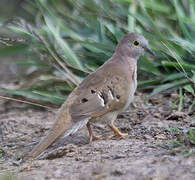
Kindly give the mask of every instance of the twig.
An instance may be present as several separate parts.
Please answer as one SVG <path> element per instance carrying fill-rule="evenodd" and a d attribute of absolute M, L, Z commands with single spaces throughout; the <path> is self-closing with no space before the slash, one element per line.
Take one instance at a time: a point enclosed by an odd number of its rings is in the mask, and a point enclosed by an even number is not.
<path fill-rule="evenodd" d="M 48 110 L 53 112 L 54 109 L 50 107 L 36 103 L 31 102 L 27 101 L 21 100 L 14 98 L 4 96 L 0 96 L 0 98 L 8 100 L 10 100 L 23 103 L 32 105 L 45 108 Z"/>

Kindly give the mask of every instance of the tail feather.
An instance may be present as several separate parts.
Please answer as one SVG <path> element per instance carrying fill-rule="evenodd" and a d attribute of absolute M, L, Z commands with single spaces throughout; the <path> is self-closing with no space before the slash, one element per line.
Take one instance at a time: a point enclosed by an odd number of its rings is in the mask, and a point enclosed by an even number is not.
<path fill-rule="evenodd" d="M 49 131 L 48 135 L 41 140 L 40 143 L 37 144 L 30 153 L 28 153 L 27 157 L 30 158 L 34 158 L 38 156 L 47 148 L 57 139 L 61 136 L 65 137 L 71 134 L 73 134 L 79 129 L 86 125 L 89 119 L 89 118 L 84 119 L 74 124 L 71 123 L 73 122 L 71 118 L 71 117 L 64 114 L 64 111 L 61 111 L 57 117 L 57 119 L 51 130 Z"/>
<path fill-rule="evenodd" d="M 39 155 L 47 148 L 59 137 L 61 136 L 59 135 L 62 135 L 65 130 L 66 129 L 60 129 L 60 130 L 56 132 L 57 131 L 50 131 L 48 135 L 41 140 L 40 143 L 38 143 L 28 155 L 28 157 L 33 158 L 37 157 Z"/>
<path fill-rule="evenodd" d="M 78 122 L 68 129 L 64 128 L 61 128 L 57 131 L 55 131 L 51 130 L 47 136 L 41 140 L 39 144 L 37 144 L 34 148 L 29 154 L 30 157 L 33 158 L 37 157 L 37 156 L 41 155 L 42 152 L 47 148 L 58 138 L 64 133 L 63 138 L 64 138 L 70 135 L 70 134 L 74 134 L 74 133 L 85 125 L 86 125 L 89 119 L 85 119 L 83 120 L 82 120 Z"/>
<path fill-rule="evenodd" d="M 89 118 L 84 119 L 80 120 L 75 123 L 73 122 L 75 122 L 72 118 L 69 112 L 69 109 L 72 104 L 76 98 L 77 97 L 73 91 L 65 103 L 62 105 L 57 114 L 56 120 L 53 126 L 46 137 L 37 144 L 29 154 L 28 152 L 27 158 L 34 158 L 38 156 L 47 148 L 58 138 L 63 135 L 63 137 L 65 137 L 76 132 L 79 129 L 85 125 L 86 125 L 89 119 Z"/>
<path fill-rule="evenodd" d="M 89 119 L 90 118 L 87 118 L 78 122 L 69 129 L 64 133 L 63 138 L 69 136 L 70 134 L 74 134 L 74 133 L 85 125 L 86 125 Z"/>
<path fill-rule="evenodd" d="M 69 113 L 68 109 L 71 103 L 67 102 L 62 105 L 57 114 L 56 120 L 53 126 L 46 137 L 42 140 L 34 147 L 32 151 L 27 154 L 27 158 L 34 158 L 41 154 L 44 150 L 48 147 L 58 138 L 65 132 L 72 127 L 72 122 L 73 122 Z"/>

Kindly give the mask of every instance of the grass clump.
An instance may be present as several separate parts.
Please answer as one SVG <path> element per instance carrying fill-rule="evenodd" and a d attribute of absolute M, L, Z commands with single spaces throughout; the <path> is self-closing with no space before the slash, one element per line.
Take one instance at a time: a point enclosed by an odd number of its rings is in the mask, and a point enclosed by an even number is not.
<path fill-rule="evenodd" d="M 150 89 L 152 95 L 162 92 L 168 92 L 173 89 L 177 90 L 181 97 L 178 104 L 180 111 L 182 108 L 182 97 L 187 91 L 194 100 L 195 64 L 195 33 L 194 29 L 195 25 L 195 2 L 191 0 L 178 1 L 180 0 L 144 0 L 140 1 L 134 0 L 117 0 L 99 1 L 94 0 L 72 1 L 36 0 L 34 1 L 26 1 L 21 4 L 21 12 L 26 12 L 19 17 L 5 23 L 1 26 L 7 31 L 4 31 L 4 37 L 9 37 L 12 33 L 12 39 L 1 38 L 0 57 L 6 57 L 12 55 L 20 55 L 21 60 L 14 62 L 19 66 L 25 67 L 24 75 L 20 80 L 20 84 L 11 88 L 1 87 L 6 93 L 14 95 L 23 96 L 34 101 L 41 103 L 50 103 L 59 104 L 63 103 L 67 96 L 83 79 L 87 74 L 93 71 L 111 57 L 120 38 L 126 33 L 134 31 L 142 34 L 149 40 L 151 47 L 156 53 L 156 57 L 142 57 L 139 63 L 138 76 L 139 78 L 138 87 L 144 89 Z M 190 103 L 194 107 L 194 101 Z"/>
<path fill-rule="evenodd" d="M 178 153 L 182 153 L 186 156 L 194 155 L 195 153 L 193 146 L 194 148 L 195 146 L 195 130 L 194 128 L 190 128 L 185 131 L 177 128 L 170 128 L 168 130 L 173 134 L 171 135 L 175 136 L 175 139 L 168 142 L 166 146 L 173 154 Z"/>

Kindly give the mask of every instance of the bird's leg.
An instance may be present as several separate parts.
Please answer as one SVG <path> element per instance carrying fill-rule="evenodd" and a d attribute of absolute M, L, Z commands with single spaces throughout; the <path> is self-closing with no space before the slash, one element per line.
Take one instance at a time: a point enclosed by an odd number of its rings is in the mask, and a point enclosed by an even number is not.
<path fill-rule="evenodd" d="M 115 135 L 112 135 L 108 137 L 109 139 L 115 136 L 116 135 L 121 137 L 128 136 L 128 133 L 121 133 L 117 127 L 113 125 L 109 125 L 110 128 L 112 128 L 110 129 L 114 131 Z"/>
<path fill-rule="evenodd" d="M 93 138 L 93 133 L 89 122 L 88 121 L 87 126 L 86 124 L 89 134 L 89 138 L 90 144 L 92 142 Z"/>
<path fill-rule="evenodd" d="M 88 121 L 87 126 L 86 124 L 89 134 L 89 138 L 90 144 L 94 138 L 95 139 L 97 140 L 102 139 L 102 136 L 96 136 L 94 135 L 89 122 Z"/>

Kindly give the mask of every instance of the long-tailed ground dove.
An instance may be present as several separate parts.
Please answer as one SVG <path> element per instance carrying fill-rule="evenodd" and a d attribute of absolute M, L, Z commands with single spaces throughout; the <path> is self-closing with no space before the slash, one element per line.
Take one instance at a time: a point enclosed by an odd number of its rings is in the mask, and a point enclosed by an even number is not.
<path fill-rule="evenodd" d="M 146 51 L 153 55 L 153 51 L 149 47 L 148 42 L 143 36 L 136 33 L 129 33 L 122 38 L 119 43 L 113 56 L 105 63 L 94 72 L 87 77 L 83 81 L 69 96 L 66 101 L 61 107 L 56 117 L 56 121 L 46 137 L 37 145 L 34 148 L 29 154 L 28 152 L 28 157 L 33 158 L 37 157 L 41 153 L 59 137 L 62 135 L 67 136 L 74 133 L 80 128 L 86 125 L 89 132 L 90 142 L 91 142 L 94 136 L 91 129 L 90 124 L 97 121 L 103 121 L 114 131 L 116 135 L 121 136 L 128 135 L 120 132 L 113 124 L 119 113 L 123 111 L 128 107 L 132 100 L 136 89 L 137 83 L 137 61 L 140 56 Z"/>

